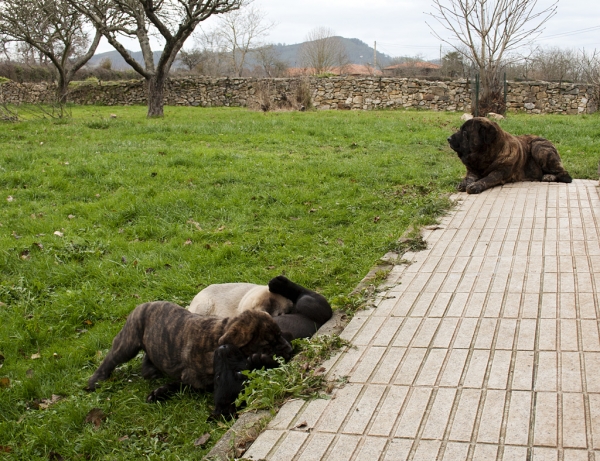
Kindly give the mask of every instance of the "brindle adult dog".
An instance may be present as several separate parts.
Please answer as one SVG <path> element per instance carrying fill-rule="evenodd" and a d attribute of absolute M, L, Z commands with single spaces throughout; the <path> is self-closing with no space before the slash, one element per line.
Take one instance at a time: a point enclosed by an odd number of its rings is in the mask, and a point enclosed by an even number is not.
<path fill-rule="evenodd" d="M 175 304 L 162 301 L 143 303 L 136 307 L 128 317 L 124 326 L 114 339 L 111 349 L 97 370 L 88 380 L 88 390 L 95 390 L 98 382 L 106 380 L 117 366 L 134 358 L 140 350 L 145 350 L 145 355 L 142 364 L 142 376 L 147 379 L 156 378 L 164 374 L 172 377 L 175 381 L 155 390 L 148 396 L 147 401 L 156 401 L 179 389 L 183 385 L 199 390 L 212 390 L 214 377 L 213 358 L 215 349 L 224 344 L 230 344 L 240 349 L 244 356 L 248 357 L 257 354 L 277 355 L 289 360 L 292 350 L 291 346 L 282 335 L 280 329 L 269 314 L 259 311 L 246 311 L 233 318 L 223 318 L 198 316 Z"/>
<path fill-rule="evenodd" d="M 472 194 L 476 194 L 495 186 L 517 181 L 538 181 L 571 183 L 572 178 L 564 168 L 557 150 L 551 142 L 543 138 L 531 135 L 514 136 L 504 131 L 498 124 L 483 117 L 477 117 L 465 122 L 458 131 L 448 138 L 449 145 L 457 154 L 467 169 L 467 174 L 458 186 L 458 190 Z"/>

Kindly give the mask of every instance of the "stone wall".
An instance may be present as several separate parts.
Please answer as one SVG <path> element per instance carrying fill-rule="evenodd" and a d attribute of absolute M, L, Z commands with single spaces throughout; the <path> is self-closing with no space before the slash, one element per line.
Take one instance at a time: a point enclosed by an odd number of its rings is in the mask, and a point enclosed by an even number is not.
<path fill-rule="evenodd" d="M 166 85 L 164 99 L 166 105 L 183 105 L 209 107 L 218 106 L 247 106 L 266 110 L 280 107 L 299 108 L 303 103 L 299 96 L 303 91 L 309 94 L 312 106 L 320 110 L 343 109 L 365 110 L 382 109 L 413 108 L 441 111 L 471 112 L 473 83 L 465 80 L 446 82 L 420 80 L 411 78 L 364 78 L 350 77 L 286 79 L 219 78 L 197 77 L 170 79 Z M 510 82 L 508 86 L 507 103 L 509 111 L 535 113 L 577 114 L 595 112 L 597 105 L 593 98 L 593 87 L 582 84 L 563 84 L 543 82 Z M 70 87 L 69 101 L 78 104 L 123 105 L 146 105 L 145 83 L 141 80 L 122 82 L 78 82 Z M 46 100 L 52 95 L 52 85 L 42 84 L 22 84 L 8 82 L 0 85 L 0 96 L 5 102 L 14 103 L 24 102 L 35 103 Z"/>

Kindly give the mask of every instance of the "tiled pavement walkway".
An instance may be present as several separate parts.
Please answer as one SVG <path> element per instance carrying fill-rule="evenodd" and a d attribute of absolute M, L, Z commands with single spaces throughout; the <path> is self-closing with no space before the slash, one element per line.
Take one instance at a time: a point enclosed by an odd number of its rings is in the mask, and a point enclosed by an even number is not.
<path fill-rule="evenodd" d="M 600 316 L 600 201 L 597 181 L 576 180 L 571 184 L 519 183 L 491 189 L 478 196 L 458 195 L 461 204 L 437 228 L 425 232 L 428 250 L 403 256 L 413 264 L 395 266 L 374 309 L 357 314 L 341 335 L 357 346 L 331 359 L 326 365 L 330 377 L 348 376 L 348 383 L 336 391 L 332 400 L 290 401 L 244 455 L 248 459 L 286 460 L 517 460 L 600 460 L 600 345 L 598 323 Z"/>

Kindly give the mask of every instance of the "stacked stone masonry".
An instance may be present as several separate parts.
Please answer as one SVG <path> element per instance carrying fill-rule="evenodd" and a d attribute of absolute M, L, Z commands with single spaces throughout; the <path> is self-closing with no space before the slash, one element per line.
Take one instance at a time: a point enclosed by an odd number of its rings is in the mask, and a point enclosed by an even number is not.
<path fill-rule="evenodd" d="M 270 79 L 188 77 L 167 80 L 164 97 L 165 104 L 171 106 L 196 106 L 207 107 L 226 106 L 259 107 L 265 102 L 267 94 L 272 108 L 290 106 L 297 93 L 299 86 L 304 85 L 310 95 L 312 106 L 319 110 L 363 110 L 408 108 L 441 111 L 471 112 L 473 85 L 469 80 L 459 80 L 450 82 L 428 81 L 409 78 L 362 78 L 350 77 L 297 79 L 293 78 Z M 508 110 L 514 112 L 566 114 L 592 113 L 598 109 L 593 97 L 594 89 L 591 85 L 541 82 L 512 82 L 508 84 L 507 99 Z M 145 83 L 141 80 L 121 82 L 79 82 L 72 86 L 68 97 L 69 101 L 77 104 L 120 105 L 147 105 Z M 22 84 L 8 82 L 0 85 L 0 96 L 5 103 L 38 103 L 53 94 L 53 84 Z"/>

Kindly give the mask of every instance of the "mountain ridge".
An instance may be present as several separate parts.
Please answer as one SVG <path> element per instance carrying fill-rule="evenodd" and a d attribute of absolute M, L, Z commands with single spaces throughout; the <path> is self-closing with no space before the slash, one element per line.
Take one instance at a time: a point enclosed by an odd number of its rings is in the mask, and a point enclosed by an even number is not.
<path fill-rule="evenodd" d="M 351 64 L 373 64 L 374 48 L 357 38 L 352 38 L 336 37 L 342 40 L 345 47 L 348 59 Z M 286 63 L 290 67 L 302 67 L 299 56 L 301 47 L 307 42 L 289 45 L 285 44 L 272 44 L 280 60 Z M 105 60 L 109 59 L 111 63 L 111 68 L 115 70 L 129 70 L 131 67 L 116 50 L 100 53 L 96 53 L 87 64 L 93 67 L 98 66 Z M 391 57 L 383 53 L 377 52 L 377 65 L 384 65 L 390 62 Z M 130 51 L 130 53 L 135 60 L 143 65 L 142 51 Z M 154 60 L 156 64 L 162 51 L 154 51 Z M 180 67 L 175 61 L 174 68 Z"/>

